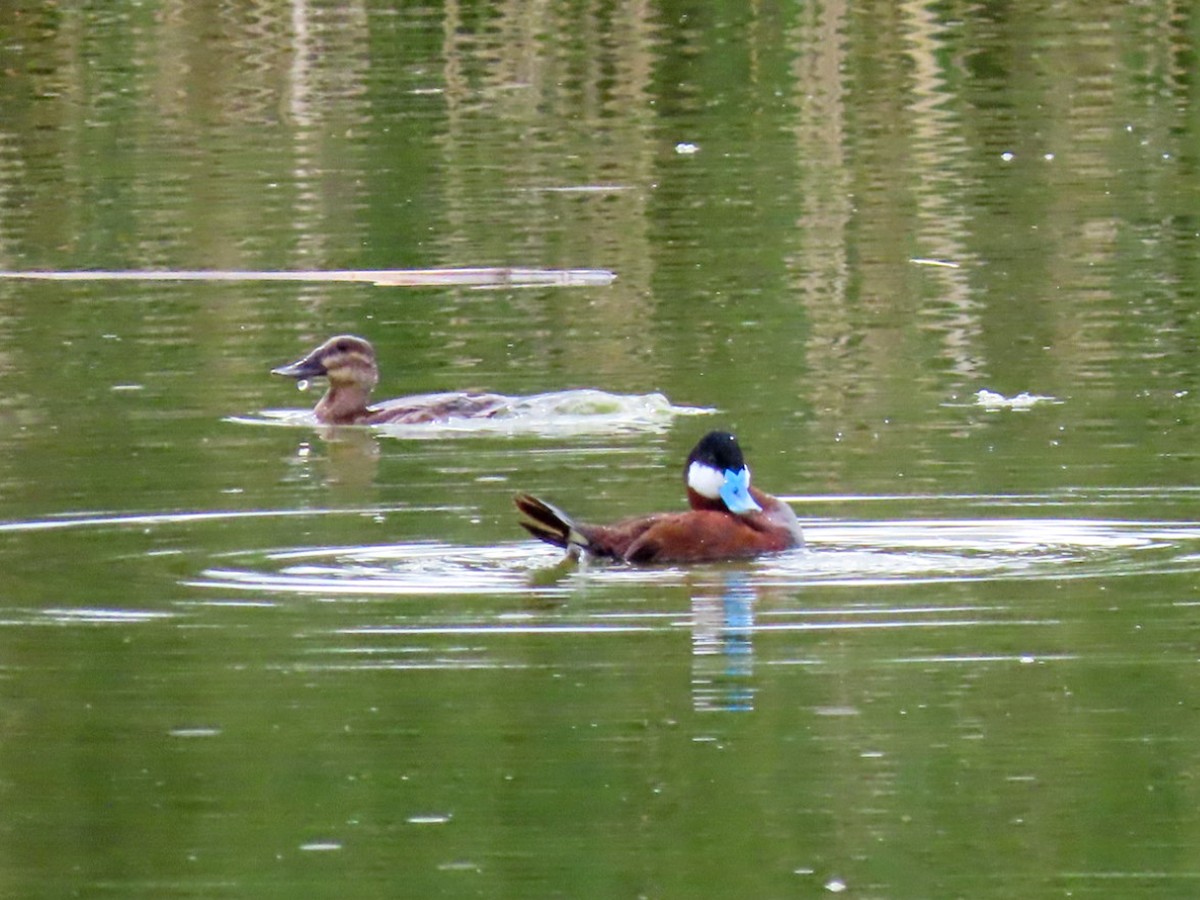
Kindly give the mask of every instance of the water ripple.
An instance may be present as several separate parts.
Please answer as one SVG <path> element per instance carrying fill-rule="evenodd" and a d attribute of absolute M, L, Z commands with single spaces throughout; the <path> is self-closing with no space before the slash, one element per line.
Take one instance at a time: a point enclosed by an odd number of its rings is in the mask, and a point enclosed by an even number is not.
<path fill-rule="evenodd" d="M 808 548 L 748 562 L 691 567 L 635 567 L 597 562 L 564 565 L 561 552 L 533 542 L 485 547 L 467 547 L 438 542 L 332 548 L 299 548 L 263 554 L 238 554 L 247 564 L 213 566 L 188 583 L 192 587 L 328 597 L 540 593 L 563 593 L 582 585 L 676 584 L 712 573 L 742 572 L 750 583 L 762 586 L 801 586 L 811 584 L 859 586 L 894 583 L 1083 578 L 1191 571 L 1200 567 L 1200 523 L 1049 519 L 1008 519 L 1000 520 L 866 521 L 808 522 Z"/>

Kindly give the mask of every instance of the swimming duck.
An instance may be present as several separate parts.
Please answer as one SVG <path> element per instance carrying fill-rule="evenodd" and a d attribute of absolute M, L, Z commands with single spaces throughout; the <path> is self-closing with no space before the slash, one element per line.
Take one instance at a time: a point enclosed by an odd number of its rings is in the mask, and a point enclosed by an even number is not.
<path fill-rule="evenodd" d="M 295 362 L 272 369 L 272 373 L 300 380 L 321 377 L 328 379 L 328 388 L 313 412 L 320 423 L 335 425 L 417 424 L 456 418 L 492 417 L 506 405 L 508 398 L 496 394 L 451 392 L 406 396 L 371 406 L 366 405 L 379 376 L 374 348 L 366 339 L 351 335 L 340 335 L 329 339 Z"/>
<path fill-rule="evenodd" d="M 750 557 L 801 547 L 804 539 L 796 515 L 786 503 L 750 485 L 750 473 L 734 434 L 714 430 L 703 437 L 691 452 L 684 469 L 690 511 L 655 514 L 624 519 L 610 525 L 591 525 L 577 522 L 562 510 L 530 494 L 520 493 L 513 499 L 521 515 L 520 524 L 535 537 L 576 555 L 582 551 L 594 556 L 634 563 L 686 563 Z"/>

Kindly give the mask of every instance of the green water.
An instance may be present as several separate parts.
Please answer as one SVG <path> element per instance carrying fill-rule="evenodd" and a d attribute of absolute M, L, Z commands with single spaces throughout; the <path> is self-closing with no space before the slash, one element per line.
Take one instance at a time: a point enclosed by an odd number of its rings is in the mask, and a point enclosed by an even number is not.
<path fill-rule="evenodd" d="M 1193 897 L 1200 883 L 1200 692 L 1196 691 L 1200 556 L 1197 160 L 1195 22 L 1175 5 L 740 4 L 307 4 L 26 4 L 0 9 L 0 270 L 329 269 L 483 266 L 611 269 L 611 287 L 497 289 L 316 284 L 0 282 L 0 895 L 19 897 L 819 897 Z M 528 489 L 592 520 L 682 505 L 681 463 L 698 436 L 712 426 L 737 430 L 759 486 L 790 499 L 806 527 L 808 549 L 776 559 L 684 569 L 569 568 L 518 529 L 510 495 Z M 316 402 L 267 372 L 339 331 L 369 336 L 382 360 L 381 397 L 461 387 L 521 394 L 589 387 L 717 410 L 622 429 L 337 434 L 271 424 L 263 413 Z M 979 391 L 1047 397 L 1024 410 L 983 406 Z"/>

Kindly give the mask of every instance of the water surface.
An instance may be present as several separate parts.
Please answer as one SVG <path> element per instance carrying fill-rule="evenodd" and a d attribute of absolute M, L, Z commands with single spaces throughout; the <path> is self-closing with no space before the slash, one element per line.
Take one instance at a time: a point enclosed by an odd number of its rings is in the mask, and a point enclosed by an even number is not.
<path fill-rule="evenodd" d="M 1108 3 L 1029 10 L 925 4 L 664 4 L 314 5 L 298 0 L 280 6 L 147 3 L 0 11 L 0 271 L 371 273 L 401 269 L 605 270 L 616 280 L 479 290 L 445 282 L 414 289 L 344 280 L 0 280 L 0 800 L 0 881 L 13 896 L 554 896 L 1191 897 L 1200 878 L 1196 645 L 1200 591 L 1195 180 L 1194 33 L 1173 5 Z M 806 549 L 747 563 L 647 569 L 568 564 L 518 529 L 511 494 L 531 490 L 590 520 L 682 505 L 682 461 L 700 433 L 715 426 L 738 431 L 758 485 L 790 499 L 806 527 Z M 535 413 L 522 428 L 316 429 L 304 413 L 316 401 L 267 373 L 329 334 L 367 335 L 381 357 L 380 398 L 456 388 L 534 397 L 587 389 L 652 403 Z"/>

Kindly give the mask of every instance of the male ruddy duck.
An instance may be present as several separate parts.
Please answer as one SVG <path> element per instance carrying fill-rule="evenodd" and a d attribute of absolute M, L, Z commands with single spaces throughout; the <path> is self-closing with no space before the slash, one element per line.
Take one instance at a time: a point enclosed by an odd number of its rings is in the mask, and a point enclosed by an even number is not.
<path fill-rule="evenodd" d="M 735 436 L 718 430 L 705 435 L 690 453 L 684 472 L 690 511 L 675 513 L 662 513 L 624 519 L 610 525 L 581 524 L 554 506 L 526 493 L 519 494 L 513 499 L 522 516 L 520 524 L 534 536 L 577 555 L 581 550 L 594 556 L 636 563 L 688 563 L 752 557 L 803 546 L 801 527 L 791 508 L 784 502 L 750 485 L 750 474 Z"/>
<path fill-rule="evenodd" d="M 508 398 L 496 394 L 452 392 L 406 396 L 371 406 L 366 405 L 379 377 L 374 348 L 366 339 L 350 335 L 334 336 L 294 363 L 273 369 L 272 373 L 300 380 L 321 377 L 328 379 L 328 389 L 315 407 L 314 414 L 320 423 L 334 425 L 417 424 L 456 418 L 492 417 L 506 405 Z"/>

